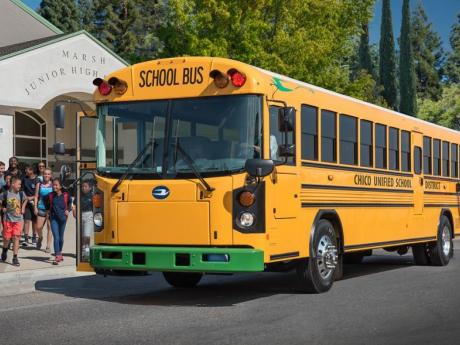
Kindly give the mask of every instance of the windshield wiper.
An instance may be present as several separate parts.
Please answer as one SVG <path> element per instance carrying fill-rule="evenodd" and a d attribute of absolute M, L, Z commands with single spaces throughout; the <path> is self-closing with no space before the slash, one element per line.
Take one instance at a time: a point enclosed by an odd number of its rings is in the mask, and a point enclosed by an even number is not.
<path fill-rule="evenodd" d="M 186 164 L 187 164 L 194 174 L 197 177 L 208 192 L 211 192 L 215 190 L 215 188 L 211 187 L 202 176 L 198 170 L 196 168 L 193 160 L 187 152 L 185 152 L 179 142 L 179 138 L 178 137 L 176 141 L 173 145 L 179 154 L 180 153 L 183 157 Z"/>
<path fill-rule="evenodd" d="M 122 174 L 118 180 L 114 185 L 111 190 L 112 193 L 115 193 L 119 191 L 119 187 L 122 183 L 131 173 L 133 169 L 141 159 L 150 147 L 153 145 L 152 159 L 155 161 L 154 153 L 157 146 L 156 140 L 152 138 L 147 144 L 139 153 L 135 159 L 129 164 L 125 172 L 125 173 Z"/>

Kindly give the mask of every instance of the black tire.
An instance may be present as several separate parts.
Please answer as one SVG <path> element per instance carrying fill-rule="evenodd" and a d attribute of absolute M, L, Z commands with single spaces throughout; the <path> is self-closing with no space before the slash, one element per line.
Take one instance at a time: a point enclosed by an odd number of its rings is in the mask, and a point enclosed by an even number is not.
<path fill-rule="evenodd" d="M 415 265 L 422 266 L 426 266 L 430 264 L 430 258 L 428 254 L 428 249 L 427 244 L 418 244 L 412 246 L 413 257 Z"/>
<path fill-rule="evenodd" d="M 322 219 L 316 224 L 314 236 L 310 250 L 310 257 L 311 258 L 299 261 L 296 268 L 302 291 L 310 293 L 322 293 L 327 291 L 332 287 L 335 274 L 335 268 L 326 268 L 324 258 L 318 257 L 322 253 L 321 248 L 328 244 L 332 246 L 338 247 L 336 234 L 333 225 L 328 220 Z"/>
<path fill-rule="evenodd" d="M 437 234 L 437 241 L 429 245 L 429 251 L 430 261 L 432 265 L 437 266 L 444 266 L 449 263 L 450 259 L 453 255 L 452 227 L 449 220 L 446 216 L 441 216 Z"/>
<path fill-rule="evenodd" d="M 191 288 L 196 286 L 200 281 L 203 275 L 202 273 L 177 272 L 162 272 L 165 279 L 171 286 L 181 288 Z"/>
<path fill-rule="evenodd" d="M 357 252 L 353 253 L 348 253 L 344 254 L 344 263 L 347 264 L 358 264 L 362 263 L 363 260 L 365 255 L 361 252 Z"/>

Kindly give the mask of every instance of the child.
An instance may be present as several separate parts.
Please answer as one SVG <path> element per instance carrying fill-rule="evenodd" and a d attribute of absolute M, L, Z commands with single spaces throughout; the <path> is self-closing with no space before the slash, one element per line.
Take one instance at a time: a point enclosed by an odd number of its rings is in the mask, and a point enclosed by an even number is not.
<path fill-rule="evenodd" d="M 54 241 L 55 259 L 52 265 L 58 265 L 63 259 L 62 252 L 64 240 L 64 234 L 67 218 L 71 209 L 71 202 L 69 194 L 63 190 L 61 182 L 59 178 L 55 178 L 53 181 L 53 192 L 49 194 L 50 214 L 51 227 L 53 235 Z"/>
<path fill-rule="evenodd" d="M 6 183 L 5 182 L 5 163 L 1 161 L 0 162 L 0 191 L 4 187 Z"/>
<path fill-rule="evenodd" d="M 46 169 L 46 162 L 44 161 L 40 161 L 37 166 L 37 176 L 41 183 L 42 181 L 43 183 L 43 176 Z"/>
<path fill-rule="evenodd" d="M 32 165 L 28 165 L 25 169 L 25 176 L 22 181 L 22 187 L 28 201 L 24 216 L 24 227 L 23 231 L 24 235 L 24 242 L 21 244 L 26 247 L 29 236 L 29 231 L 31 223 L 32 225 L 32 244 L 41 247 L 41 243 L 37 245 L 37 220 L 36 215 L 34 211 L 34 203 L 36 186 L 39 184 L 39 181 Z"/>
<path fill-rule="evenodd" d="M 46 221 L 48 228 L 47 237 L 47 245 L 45 251 L 47 253 L 49 253 L 51 244 L 52 237 L 49 219 L 49 205 L 48 198 L 49 194 L 53 191 L 52 178 L 52 171 L 48 168 L 46 168 L 43 173 L 43 178 L 42 182 L 37 185 L 35 192 L 34 208 L 34 212 L 37 217 L 37 235 L 38 233 L 37 249 L 41 249 L 42 242 L 43 238 L 43 228 Z"/>
<path fill-rule="evenodd" d="M 82 229 L 82 247 L 87 250 L 89 254 L 89 250 L 91 235 L 94 229 L 93 216 L 93 206 L 92 202 L 93 194 L 90 182 L 88 181 L 83 181 L 81 185 L 80 204 L 81 219 Z M 76 219 L 77 215 L 77 198 L 74 202 L 73 215 Z"/>
<path fill-rule="evenodd" d="M 16 266 L 20 265 L 17 255 L 19 248 L 19 242 L 23 225 L 23 216 L 27 203 L 27 199 L 21 189 L 21 179 L 15 176 L 11 177 L 11 188 L 6 192 L 2 193 L 2 205 L 5 216 L 3 235 L 3 247 L 1 257 L 1 259 L 4 263 L 7 259 L 8 244 L 10 239 L 13 238 L 13 257 L 12 264 Z"/>

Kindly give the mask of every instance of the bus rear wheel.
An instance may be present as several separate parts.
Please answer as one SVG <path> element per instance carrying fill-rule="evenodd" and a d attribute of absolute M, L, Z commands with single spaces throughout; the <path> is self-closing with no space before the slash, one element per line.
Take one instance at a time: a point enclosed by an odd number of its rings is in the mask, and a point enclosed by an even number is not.
<path fill-rule="evenodd" d="M 440 220 L 437 236 L 437 241 L 429 246 L 429 253 L 431 264 L 435 266 L 444 266 L 448 264 L 453 253 L 452 228 L 449 219 L 443 215 Z"/>
<path fill-rule="evenodd" d="M 177 272 L 162 272 L 165 279 L 171 286 L 181 288 L 191 288 L 196 286 L 200 281 L 203 275 L 202 273 Z"/>
<path fill-rule="evenodd" d="M 301 286 L 302 291 L 310 293 L 322 293 L 327 291 L 332 287 L 336 269 L 338 262 L 337 245 L 337 237 L 333 226 L 328 220 L 322 219 L 316 225 L 313 239 L 310 250 L 310 258 L 299 262 L 297 266 L 297 273 Z"/>

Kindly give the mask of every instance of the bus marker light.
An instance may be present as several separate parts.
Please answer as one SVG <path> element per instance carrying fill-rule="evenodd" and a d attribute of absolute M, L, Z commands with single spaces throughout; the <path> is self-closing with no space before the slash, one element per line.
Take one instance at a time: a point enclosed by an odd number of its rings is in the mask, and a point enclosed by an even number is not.
<path fill-rule="evenodd" d="M 244 207 L 248 207 L 254 204 L 255 200 L 255 196 L 252 192 L 248 191 L 243 191 L 239 196 L 239 203 Z"/>
<path fill-rule="evenodd" d="M 228 85 L 229 81 L 229 76 L 223 73 L 218 70 L 212 70 L 210 73 L 210 77 L 214 79 L 214 83 L 216 87 L 220 88 L 224 88 Z"/>
<path fill-rule="evenodd" d="M 103 197 L 101 193 L 95 193 L 92 198 L 92 201 L 94 208 L 102 208 L 103 204 Z"/>
<path fill-rule="evenodd" d="M 243 73 L 233 68 L 229 70 L 228 70 L 227 74 L 229 75 L 233 86 L 237 87 L 241 87 L 245 84 L 246 80 L 246 75 Z"/>
<path fill-rule="evenodd" d="M 119 95 L 123 95 L 127 90 L 128 86 L 126 82 L 116 77 L 112 77 L 108 80 L 108 84 L 113 87 L 114 92 Z"/>
<path fill-rule="evenodd" d="M 107 83 L 106 81 L 101 78 L 97 78 L 93 80 L 93 85 L 97 86 L 99 91 L 101 94 L 101 95 L 105 96 L 109 95 L 112 90 L 112 86 Z"/>

